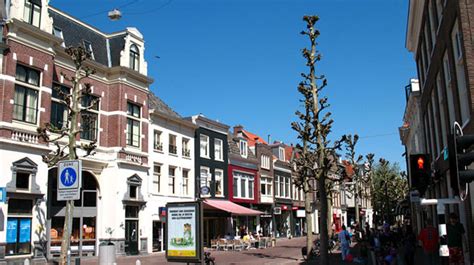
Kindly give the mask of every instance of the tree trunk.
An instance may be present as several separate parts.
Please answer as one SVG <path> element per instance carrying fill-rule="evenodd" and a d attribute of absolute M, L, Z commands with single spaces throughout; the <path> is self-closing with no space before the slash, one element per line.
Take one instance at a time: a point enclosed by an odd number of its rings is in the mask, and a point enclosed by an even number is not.
<path fill-rule="evenodd" d="M 307 239 L 306 243 L 308 256 L 313 245 L 313 229 L 312 210 L 313 194 L 312 192 L 305 192 L 305 215 L 306 219 L 307 235 Z M 309 185 L 308 183 L 305 183 L 305 191 L 309 190 L 307 189 Z"/>
<path fill-rule="evenodd" d="M 79 88 L 80 73 L 80 69 L 76 69 L 75 78 L 73 84 L 71 101 L 72 107 L 71 105 L 70 123 L 68 135 L 68 141 L 69 159 L 73 160 L 77 159 L 76 148 L 76 136 L 79 131 L 78 125 L 79 119 L 80 110 L 79 103 L 81 92 Z M 61 245 L 60 260 L 60 264 L 63 265 L 67 264 L 68 253 L 70 246 L 72 226 L 73 213 L 74 207 L 74 201 L 68 200 L 66 204 L 65 220 L 64 223 L 62 241 Z M 80 178 L 79 181 L 83 181 Z"/>
<path fill-rule="evenodd" d="M 328 219 L 323 217 L 328 215 L 328 203 L 327 199 L 326 180 L 324 173 L 319 176 L 318 182 L 319 200 L 321 205 L 320 208 L 321 212 L 319 220 L 320 226 L 319 224 L 320 230 L 320 258 L 321 256 L 320 263 L 322 265 L 329 265 L 328 244 L 329 240 L 328 235 Z"/>

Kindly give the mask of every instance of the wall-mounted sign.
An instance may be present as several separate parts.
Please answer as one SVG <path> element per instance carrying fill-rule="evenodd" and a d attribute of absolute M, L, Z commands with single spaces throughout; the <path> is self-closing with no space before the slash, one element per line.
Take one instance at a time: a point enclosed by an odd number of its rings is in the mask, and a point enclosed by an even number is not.
<path fill-rule="evenodd" d="M 4 187 L 0 187 L 0 203 L 5 203 L 6 201 L 6 188 Z"/>
<path fill-rule="evenodd" d="M 210 192 L 210 188 L 207 186 L 202 186 L 200 189 L 202 195 L 208 195 Z"/>
<path fill-rule="evenodd" d="M 58 180 L 57 201 L 80 200 L 81 178 L 81 173 L 82 169 L 80 160 L 67 160 L 58 162 Z"/>
<path fill-rule="evenodd" d="M 201 241 L 201 222 L 202 216 L 201 207 L 199 202 L 185 202 L 181 203 L 169 203 L 165 206 L 167 210 L 166 214 L 168 223 L 167 228 L 166 247 L 167 245 L 166 256 L 168 262 L 200 263 L 201 257 Z"/>
<path fill-rule="evenodd" d="M 274 207 L 274 214 L 276 215 L 280 215 L 281 213 L 281 209 L 282 211 L 281 207 Z"/>
<path fill-rule="evenodd" d="M 302 218 L 306 217 L 305 212 L 305 210 L 297 210 L 296 213 L 296 217 L 298 218 Z"/>

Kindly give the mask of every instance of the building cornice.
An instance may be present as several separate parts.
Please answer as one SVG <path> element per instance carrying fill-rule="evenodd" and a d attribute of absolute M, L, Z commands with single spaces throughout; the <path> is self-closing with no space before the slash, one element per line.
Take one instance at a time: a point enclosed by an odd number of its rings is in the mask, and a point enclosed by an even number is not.
<path fill-rule="evenodd" d="M 416 55 L 417 47 L 418 47 L 419 35 L 421 30 L 421 26 L 423 15 L 423 11 L 425 4 L 425 0 L 410 0 L 409 6 L 409 10 L 407 22 L 406 42 L 405 45 L 408 50 Z"/>
<path fill-rule="evenodd" d="M 177 124 L 182 125 L 186 127 L 190 128 L 194 130 L 198 128 L 199 126 L 187 120 L 181 119 L 183 118 L 176 117 L 157 111 L 153 109 L 149 109 L 150 117 L 154 116 L 157 117 L 161 118 L 165 120 L 173 122 Z M 152 125 L 155 124 L 151 119 L 150 122 Z"/>

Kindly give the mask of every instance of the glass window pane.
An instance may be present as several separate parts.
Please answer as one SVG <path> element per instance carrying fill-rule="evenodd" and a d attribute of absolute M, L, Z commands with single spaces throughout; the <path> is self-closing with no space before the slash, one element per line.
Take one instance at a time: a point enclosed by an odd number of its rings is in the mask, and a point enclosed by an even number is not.
<path fill-rule="evenodd" d="M 33 25 L 39 28 L 40 24 L 41 9 L 42 8 L 37 5 L 33 5 L 33 18 L 32 25 Z"/>

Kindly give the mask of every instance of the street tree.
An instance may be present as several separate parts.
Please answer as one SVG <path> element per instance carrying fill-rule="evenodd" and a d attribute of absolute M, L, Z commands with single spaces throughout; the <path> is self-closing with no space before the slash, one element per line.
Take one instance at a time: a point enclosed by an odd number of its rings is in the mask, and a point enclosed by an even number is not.
<path fill-rule="evenodd" d="M 382 158 L 374 167 L 372 174 L 373 181 L 372 196 L 372 201 L 374 210 L 377 214 L 377 220 L 380 224 L 380 215 L 382 215 L 383 221 L 391 222 L 393 220 L 394 212 L 397 203 L 405 199 L 408 193 L 408 182 L 405 175 L 400 170 L 398 164 L 390 162 Z"/>
<path fill-rule="evenodd" d="M 78 153 L 78 149 L 83 149 L 83 156 L 87 156 L 92 155 L 96 146 L 96 141 L 85 144 L 78 145 L 76 141 L 80 134 L 81 130 L 79 126 L 79 121 L 83 127 L 94 121 L 88 118 L 87 111 L 91 109 L 98 103 L 98 99 L 84 100 L 85 99 L 90 99 L 91 89 L 91 85 L 83 81 L 95 72 L 84 63 L 92 57 L 83 47 L 70 47 L 65 50 L 72 60 L 75 67 L 74 75 L 69 76 L 61 72 L 61 76 L 70 82 L 72 86 L 70 91 L 63 90 L 57 87 L 54 88 L 60 99 L 60 103 L 65 107 L 65 111 L 67 115 L 67 119 L 63 124 L 62 128 L 58 128 L 52 124 L 47 123 L 37 129 L 41 139 L 53 147 L 53 149 L 50 153 L 43 155 L 43 160 L 50 167 L 55 167 L 62 160 L 75 160 L 79 158 Z M 68 200 L 66 204 L 65 220 L 63 229 L 60 258 L 60 264 L 64 265 L 67 261 L 67 257 L 70 246 L 70 239 L 72 227 L 72 218 L 74 206 L 74 201 Z"/>
<path fill-rule="evenodd" d="M 359 205 L 363 199 L 369 199 L 371 187 L 372 186 L 371 179 L 371 173 L 374 160 L 374 154 L 370 153 L 365 156 L 365 162 L 364 160 L 364 156 L 360 155 L 356 156 L 356 146 L 359 140 L 359 136 L 357 134 L 353 135 L 348 135 L 345 139 L 345 149 L 346 151 L 345 156 L 348 162 L 354 173 L 352 177 L 353 185 L 346 188 L 354 195 L 355 205 L 355 221 L 360 227 L 360 212 Z"/>
<path fill-rule="evenodd" d="M 293 169 L 296 175 L 294 182 L 296 186 L 303 190 L 305 198 L 305 207 L 307 227 L 307 240 L 306 245 L 308 252 L 311 250 L 313 241 L 312 234 L 312 213 L 314 208 L 315 194 L 318 197 L 320 213 L 319 223 L 320 231 L 320 250 L 321 264 L 325 265 L 329 264 L 328 255 L 328 217 L 329 212 L 328 203 L 328 187 L 333 180 L 330 176 L 336 162 L 336 151 L 339 149 L 344 138 L 340 140 L 331 142 L 328 138 L 332 127 L 333 121 L 331 118 L 331 113 L 327 111 L 329 106 L 327 97 L 322 95 L 322 91 L 327 85 L 327 81 L 324 75 L 318 75 L 316 72 L 316 63 L 321 60 L 321 54 L 316 48 L 317 44 L 316 40 L 320 34 L 316 27 L 319 16 L 303 16 L 308 28 L 300 33 L 306 36 L 310 39 L 310 49 L 304 48 L 301 53 L 306 60 L 308 72 L 300 74 L 303 79 L 298 86 L 298 91 L 302 95 L 303 111 L 295 111 L 299 120 L 291 124 L 292 128 L 297 132 L 300 142 L 296 146 L 296 155 L 292 161 Z"/>

